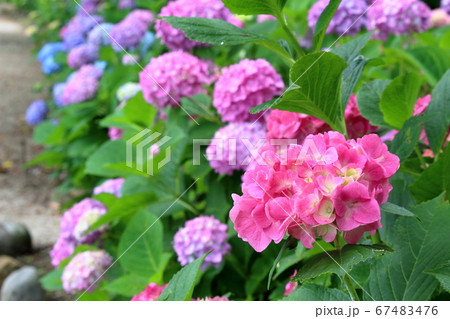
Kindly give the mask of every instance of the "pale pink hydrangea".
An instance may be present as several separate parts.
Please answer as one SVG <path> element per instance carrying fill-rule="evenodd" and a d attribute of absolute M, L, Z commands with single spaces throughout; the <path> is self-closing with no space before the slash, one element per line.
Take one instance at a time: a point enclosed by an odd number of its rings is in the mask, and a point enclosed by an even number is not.
<path fill-rule="evenodd" d="M 112 194 L 116 197 L 118 198 L 122 197 L 122 188 L 125 181 L 125 179 L 123 178 L 118 178 L 114 179 L 111 179 L 107 180 L 100 185 L 94 188 L 93 192 L 94 196 L 102 193 L 107 193 Z"/>
<path fill-rule="evenodd" d="M 212 251 L 205 259 L 202 265 L 202 269 L 206 269 L 210 264 L 216 268 L 219 267 L 225 255 L 229 253 L 232 247 L 226 242 L 227 238 L 227 225 L 220 223 L 220 221 L 211 216 L 201 216 L 186 222 L 184 227 L 179 229 L 177 233 L 175 234 L 173 244 L 174 249 L 178 256 L 178 260 L 182 266 L 184 266 L 203 256 L 207 252 Z"/>
<path fill-rule="evenodd" d="M 445 11 L 441 9 L 435 9 L 431 11 L 430 26 L 430 28 L 437 28 L 445 26 L 450 25 L 450 15 Z"/>
<path fill-rule="evenodd" d="M 160 286 L 156 283 L 150 283 L 145 289 L 145 290 L 140 293 L 132 297 L 131 301 L 157 301 L 159 297 L 165 288 L 166 288 L 167 284 Z"/>
<path fill-rule="evenodd" d="M 71 208 L 64 213 L 60 222 L 60 232 L 59 237 L 50 254 L 52 258 L 52 263 L 56 268 L 62 260 L 71 256 L 76 246 L 83 244 L 94 244 L 106 230 L 108 226 L 105 225 L 95 230 L 85 234 L 85 231 L 103 215 L 107 212 L 106 208 L 101 202 L 88 198 L 87 198 L 75 204 Z"/>
<path fill-rule="evenodd" d="M 145 100 L 159 109 L 163 109 L 170 105 L 177 106 L 182 97 L 191 97 L 197 94 L 203 93 L 207 93 L 205 86 L 210 85 L 214 79 L 214 69 L 208 62 L 203 61 L 192 55 L 181 51 L 176 51 L 167 53 L 155 58 L 152 58 L 150 62 L 139 75 L 140 77 L 140 84 Z"/>
<path fill-rule="evenodd" d="M 365 231 L 373 232 L 380 227 L 380 205 L 386 202 L 391 188 L 388 180 L 399 168 L 399 158 L 390 153 L 377 135 L 371 134 L 356 140 L 347 140 L 341 133 L 331 131 L 321 134 L 308 136 L 301 145 L 292 144 L 283 152 L 278 153 L 268 149 L 262 154 L 263 162 L 259 162 L 251 169 L 247 170 L 243 177 L 242 196 L 233 194 L 234 205 L 229 214 L 239 237 L 246 241 L 258 252 L 262 251 L 273 241 L 278 244 L 287 232 L 308 248 L 312 248 L 317 236 L 328 242 L 333 241 L 338 231 L 343 231 L 345 240 L 349 243 L 357 243 Z"/>
<path fill-rule="evenodd" d="M 211 142 L 206 151 L 206 156 L 211 166 L 217 174 L 226 174 L 231 175 L 236 170 L 243 170 L 249 165 L 252 158 L 251 152 L 257 152 L 258 149 L 259 142 L 264 141 L 265 133 L 264 125 L 258 122 L 253 124 L 248 122 L 246 123 L 231 123 L 219 129 L 215 134 Z"/>
<path fill-rule="evenodd" d="M 64 290 L 68 293 L 92 292 L 98 287 L 97 282 L 102 280 L 102 275 L 112 263 L 112 259 L 103 249 L 98 251 L 87 251 L 77 254 L 64 269 L 62 277 L 62 282 Z"/>
<path fill-rule="evenodd" d="M 281 94 L 284 88 L 284 84 L 281 77 L 273 67 L 264 59 L 253 60 L 245 59 L 237 64 L 226 67 L 221 70 L 222 73 L 215 85 L 213 103 L 221 117 L 223 122 L 245 122 L 254 121 L 262 116 L 259 114 L 249 114 L 250 108 L 257 106 L 272 99 L 277 95 Z"/>
<path fill-rule="evenodd" d="M 233 16 L 220 0 L 198 0 L 194 1 L 190 0 L 177 0 L 171 1 L 162 9 L 159 15 L 161 17 L 167 16 L 182 17 L 194 17 L 225 20 L 238 26 L 242 26 L 242 23 Z M 157 20 L 155 27 L 157 37 L 163 39 L 160 41 L 172 50 L 180 50 L 189 51 L 198 46 L 203 46 L 206 44 L 190 40 L 186 37 L 183 31 L 173 28 L 170 24 L 163 20 Z"/>
<path fill-rule="evenodd" d="M 389 34 L 397 35 L 406 34 L 411 34 L 415 32 L 422 32 L 428 29 L 430 25 L 430 20 L 431 12 L 427 4 L 419 0 L 398 0 L 394 1 L 390 0 L 379 0 L 368 10 L 367 17 L 367 30 L 375 30 L 374 37 L 379 39 L 386 40 Z"/>

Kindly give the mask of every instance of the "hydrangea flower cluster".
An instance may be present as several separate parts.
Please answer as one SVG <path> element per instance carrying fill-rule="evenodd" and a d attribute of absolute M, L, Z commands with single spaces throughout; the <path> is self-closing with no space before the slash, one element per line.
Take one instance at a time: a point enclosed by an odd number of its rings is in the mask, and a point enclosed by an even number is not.
<path fill-rule="evenodd" d="M 80 103 L 92 99 L 96 95 L 98 88 L 99 81 L 102 75 L 103 75 L 103 71 L 93 65 L 85 65 L 80 68 L 66 84 L 60 98 L 64 106 L 66 105 Z"/>
<path fill-rule="evenodd" d="M 116 96 L 120 103 L 121 102 L 126 101 L 132 98 L 133 97 L 141 91 L 141 87 L 138 83 L 128 82 L 119 87 L 119 88 L 116 93 Z"/>
<path fill-rule="evenodd" d="M 77 14 L 69 21 L 67 25 L 62 28 L 60 32 L 60 36 L 63 40 L 64 44 L 66 50 L 69 50 L 85 42 L 88 32 L 98 24 L 103 22 L 103 18 L 101 16 L 93 15 L 89 16 L 85 15 Z"/>
<path fill-rule="evenodd" d="M 99 57 L 98 46 L 90 43 L 86 43 L 75 47 L 68 53 L 67 60 L 69 67 L 76 69 L 80 68 L 81 66 L 95 62 Z"/>
<path fill-rule="evenodd" d="M 165 288 L 166 288 L 167 284 L 160 286 L 158 284 L 154 283 L 150 283 L 140 294 L 134 296 L 131 300 L 132 301 L 157 301 L 159 297 Z"/>
<path fill-rule="evenodd" d="M 364 15 L 367 5 L 364 0 L 343 0 L 337 10 L 327 29 L 327 33 L 332 33 L 340 35 L 354 35 L 361 31 L 361 28 L 365 25 L 366 19 Z M 320 0 L 313 5 L 308 14 L 308 25 L 311 29 L 315 28 L 317 21 L 324 10 L 329 5 L 329 0 Z"/>
<path fill-rule="evenodd" d="M 52 43 L 48 43 L 44 45 L 38 53 L 37 57 L 41 64 L 42 70 L 44 74 L 48 75 L 58 71 L 61 69 L 61 65 L 55 61 L 55 55 L 59 52 L 65 51 L 63 42 L 54 42 Z"/>
<path fill-rule="evenodd" d="M 151 59 L 149 63 L 140 74 L 140 85 L 142 89 L 145 100 L 156 107 L 162 109 L 170 105 L 177 106 L 182 97 L 191 97 L 197 94 L 206 93 L 205 85 L 209 85 L 213 82 L 215 67 L 211 67 L 210 63 L 203 61 L 192 55 L 181 51 L 173 51 Z"/>
<path fill-rule="evenodd" d="M 110 34 L 112 39 L 112 45 L 115 51 L 119 51 L 123 49 L 121 48 L 127 49 L 136 48 L 139 44 L 145 35 L 155 16 L 148 10 L 144 10 L 136 9 L 131 12 L 120 22 L 115 25 L 112 29 Z"/>
<path fill-rule="evenodd" d="M 450 14 L 450 0 L 441 0 L 441 3 L 440 8 L 445 11 L 449 14 Z"/>
<path fill-rule="evenodd" d="M 275 16 L 271 15 L 258 15 L 257 18 L 257 22 L 260 23 L 266 21 L 268 21 L 277 20 Z"/>
<path fill-rule="evenodd" d="M 192 17 L 215 19 L 220 19 L 235 24 L 238 22 L 234 19 L 231 13 L 220 0 L 199 0 L 195 1 L 187 0 L 176 0 L 174 1 L 170 1 L 166 6 L 162 8 L 159 16 Z M 161 42 L 167 46 L 170 50 L 180 50 L 189 51 L 198 46 L 203 46 L 206 44 L 190 40 L 186 37 L 183 31 L 173 28 L 170 24 L 163 20 L 157 20 L 155 27 L 157 37 L 161 38 Z"/>
<path fill-rule="evenodd" d="M 359 110 L 357 103 L 357 99 L 355 95 L 351 94 L 349 101 L 345 110 L 344 119 L 345 117 L 346 126 L 349 139 L 355 139 L 361 137 L 366 134 L 376 132 L 378 128 L 371 125 L 369 121 L 362 116 Z"/>
<path fill-rule="evenodd" d="M 110 44 L 111 40 L 109 34 L 114 26 L 114 24 L 112 23 L 100 23 L 102 24 L 96 26 L 88 33 L 87 40 L 88 43 L 98 46 L 105 46 Z"/>
<path fill-rule="evenodd" d="M 186 222 L 184 227 L 179 229 L 175 235 L 173 245 L 178 257 L 178 260 L 182 266 L 184 266 L 203 256 L 207 252 L 213 250 L 205 259 L 202 265 L 202 269 L 206 269 L 210 264 L 217 268 L 220 266 L 224 256 L 230 252 L 231 246 L 226 242 L 227 236 L 227 225 L 220 223 L 220 221 L 211 216 L 201 216 Z"/>
<path fill-rule="evenodd" d="M 114 179 L 111 179 L 107 180 L 100 185 L 94 188 L 93 192 L 94 196 L 102 193 L 107 193 L 112 194 L 116 197 L 118 198 L 122 197 L 122 192 L 121 194 L 123 183 L 124 185 L 125 179 L 123 178 L 118 178 Z"/>
<path fill-rule="evenodd" d="M 79 13 L 82 14 L 87 14 L 85 13 L 91 14 L 96 13 L 98 10 L 99 5 L 104 1 L 102 0 L 82 0 L 81 4 L 82 10 L 80 7 L 79 9 Z"/>
<path fill-rule="evenodd" d="M 55 104 L 57 107 L 61 107 L 65 105 L 61 99 L 61 96 L 65 88 L 66 84 L 67 83 L 57 83 L 53 86 L 52 90 L 53 100 Z"/>
<path fill-rule="evenodd" d="M 347 140 L 341 133 L 331 131 L 323 134 L 312 135 L 306 138 L 302 145 L 291 144 L 283 154 L 268 150 L 262 154 L 263 161 L 257 163 L 253 169 L 247 170 L 243 177 L 242 196 L 233 193 L 234 206 L 229 214 L 239 237 L 248 242 L 256 251 L 261 252 L 273 241 L 278 244 L 287 232 L 308 248 L 312 248 L 317 236 L 328 242 L 333 241 L 338 231 L 342 231 L 345 241 L 352 244 L 357 243 L 365 231 L 373 233 L 380 227 L 380 205 L 386 202 L 391 188 L 388 179 L 399 169 L 399 158 L 388 151 L 387 147 L 376 134 L 367 135 L 357 140 Z"/>
<path fill-rule="evenodd" d="M 430 24 L 430 28 L 437 28 L 442 27 L 448 25 L 450 25 L 450 16 L 447 12 L 442 9 L 437 9 L 431 10 Z"/>
<path fill-rule="evenodd" d="M 382 40 L 386 40 L 389 34 L 399 35 L 404 34 L 410 34 L 416 32 L 422 32 L 428 29 L 430 24 L 430 18 L 431 12 L 428 6 L 424 2 L 417 0 L 400 0 L 396 1 L 386 0 L 378 0 L 369 10 L 367 16 L 367 26 L 368 30 L 375 30 L 374 37 Z"/>
<path fill-rule="evenodd" d="M 118 4 L 118 8 L 121 10 L 132 9 L 135 7 L 135 0 L 120 0 Z"/>
<path fill-rule="evenodd" d="M 26 111 L 25 115 L 25 119 L 29 125 L 33 126 L 38 124 L 42 122 L 46 118 L 48 111 L 48 107 L 45 101 L 41 100 L 37 100 L 33 102 L 32 102 Z"/>
<path fill-rule="evenodd" d="M 211 166 L 217 174 L 226 174 L 231 175 L 236 170 L 245 170 L 251 160 L 251 152 L 258 152 L 257 146 L 260 141 L 264 141 L 265 133 L 265 129 L 263 124 L 258 122 L 254 123 L 248 122 L 238 123 L 231 123 L 219 129 L 215 134 L 211 142 L 206 151 L 206 156 Z"/>
<path fill-rule="evenodd" d="M 109 127 L 108 130 L 108 135 L 111 141 L 112 140 L 118 140 L 122 138 L 123 134 L 123 130 L 119 128 L 113 127 Z"/>
<path fill-rule="evenodd" d="M 97 287 L 97 281 L 100 281 L 103 274 L 112 263 L 112 259 L 103 249 L 98 251 L 87 251 L 77 254 L 68 264 L 63 271 L 62 282 L 64 290 L 68 293 L 79 293 L 84 291 L 93 292 Z"/>
<path fill-rule="evenodd" d="M 74 251 L 75 247 L 81 244 L 92 244 L 107 230 L 107 225 L 86 234 L 83 233 L 103 215 L 107 212 L 106 207 L 101 203 L 95 200 L 87 198 L 76 204 L 66 211 L 62 217 L 60 224 L 60 235 L 50 254 L 52 258 L 52 265 L 57 267 L 62 260 L 70 256 Z"/>
<path fill-rule="evenodd" d="M 222 69 L 222 73 L 215 85 L 213 103 L 221 117 L 223 122 L 244 122 L 257 120 L 260 116 L 259 114 L 250 114 L 249 109 L 259 105 L 270 100 L 275 96 L 281 94 L 284 88 L 284 84 L 281 77 L 271 65 L 266 60 L 262 59 L 254 60 L 245 59 L 238 63 Z"/>

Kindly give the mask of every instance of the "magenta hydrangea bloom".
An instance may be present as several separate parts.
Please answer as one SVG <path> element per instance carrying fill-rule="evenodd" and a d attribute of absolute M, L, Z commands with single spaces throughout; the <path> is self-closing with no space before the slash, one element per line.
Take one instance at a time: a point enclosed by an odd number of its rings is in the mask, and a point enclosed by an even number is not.
<path fill-rule="evenodd" d="M 64 106 L 65 105 L 80 103 L 92 99 L 96 95 L 98 88 L 99 80 L 103 74 L 103 71 L 93 65 L 84 65 L 68 80 L 60 97 L 61 100 Z"/>
<path fill-rule="evenodd" d="M 136 9 L 131 12 L 120 22 L 115 25 L 112 29 L 110 33 L 112 40 L 112 45 L 115 51 L 119 51 L 123 49 L 129 49 L 136 48 L 144 37 L 155 16 L 148 10 L 144 10 Z"/>
<path fill-rule="evenodd" d="M 140 74 L 140 85 L 142 89 L 145 100 L 156 107 L 162 109 L 170 105 L 177 106 L 182 97 L 191 97 L 197 94 L 203 93 L 207 93 L 205 86 L 211 84 L 215 77 L 214 75 L 215 67 L 205 61 L 203 61 L 192 55 L 181 51 L 176 51 L 167 53 L 155 58 L 152 58 L 150 62 Z"/>
<path fill-rule="evenodd" d="M 94 244 L 106 230 L 108 226 L 106 225 L 94 231 L 84 234 L 86 230 L 102 216 L 106 213 L 107 209 L 101 202 L 88 198 L 87 198 L 74 205 L 68 210 L 64 214 L 61 219 L 60 226 L 60 234 L 57 242 L 54 246 L 50 254 L 52 258 L 52 263 L 56 268 L 62 260 L 68 257 L 72 254 L 75 247 L 81 244 Z"/>
<path fill-rule="evenodd" d="M 107 180 L 100 185 L 94 188 L 93 192 L 94 196 L 102 193 L 108 193 L 112 194 L 118 198 L 122 197 L 121 190 L 122 192 L 122 187 L 126 179 L 122 178 L 117 178 L 115 179 L 111 179 Z"/>
<path fill-rule="evenodd" d="M 154 283 L 150 283 L 140 294 L 134 296 L 131 300 L 132 301 L 157 301 L 159 297 L 165 288 L 166 288 L 167 284 L 160 286 L 158 284 Z"/>
<path fill-rule="evenodd" d="M 399 0 L 395 1 L 387 0 L 379 0 L 368 10 L 367 29 L 370 30 L 375 30 L 374 37 L 380 39 L 385 40 L 389 34 L 399 35 L 404 34 L 410 34 L 416 32 L 422 32 L 429 29 L 431 12 L 429 8 L 424 2 L 417 0 Z"/>
<path fill-rule="evenodd" d="M 85 43 L 87 44 L 82 44 L 72 49 L 67 56 L 67 60 L 69 67 L 76 69 L 80 68 L 81 66 L 95 62 L 99 57 L 98 46 L 90 43 Z"/>
<path fill-rule="evenodd" d="M 373 232 L 380 227 L 380 205 L 387 201 L 389 192 L 392 188 L 388 180 L 399 168 L 399 158 L 388 151 L 387 147 L 376 134 L 367 135 L 357 140 L 346 140 L 342 134 L 332 131 L 321 134 L 307 136 L 302 145 L 292 144 L 282 153 L 268 149 L 262 155 L 262 160 L 256 163 L 252 169 L 247 170 L 243 177 L 242 196 L 233 194 L 234 205 L 229 214 L 239 237 L 246 241 L 258 252 L 262 251 L 273 241 L 278 244 L 287 232 L 308 248 L 312 248 L 317 236 L 328 242 L 333 241 L 338 231 L 342 231 L 346 241 L 353 244 L 359 241 L 365 231 Z"/>
<path fill-rule="evenodd" d="M 366 18 L 364 14 L 367 8 L 367 3 L 363 0 L 343 0 L 339 6 L 327 29 L 327 33 L 333 33 L 339 35 L 354 35 L 358 33 L 365 24 Z M 311 29 L 315 29 L 317 21 L 324 10 L 329 5 L 329 0 L 320 0 L 313 5 L 308 14 L 308 24 Z"/>
<path fill-rule="evenodd" d="M 227 236 L 227 225 L 220 223 L 220 221 L 211 216 L 201 216 L 186 222 L 184 227 L 179 229 L 177 233 L 175 234 L 173 243 L 174 249 L 178 256 L 178 260 L 183 267 L 196 259 L 203 256 L 207 252 L 213 250 L 206 258 L 202 265 L 202 269 L 206 269 L 210 265 L 219 268 L 224 256 L 230 252 L 231 246 L 226 242 Z"/>
<path fill-rule="evenodd" d="M 345 110 L 345 114 L 344 114 L 348 136 L 349 138 L 354 139 L 361 137 L 366 134 L 376 132 L 378 128 L 376 126 L 372 126 L 368 120 L 363 117 L 360 112 L 357 103 L 357 98 L 353 93 L 350 97 L 349 101 Z"/>
<path fill-rule="evenodd" d="M 92 292 L 98 287 L 97 282 L 102 280 L 102 275 L 112 263 L 112 259 L 103 249 L 98 251 L 86 251 L 78 254 L 68 263 L 63 272 L 62 279 L 63 288 L 68 293 Z"/>
<path fill-rule="evenodd" d="M 211 166 L 217 174 L 226 174 L 231 175 L 236 170 L 244 170 L 250 163 L 252 158 L 251 153 L 252 151 L 257 153 L 262 144 L 259 142 L 264 142 L 265 132 L 264 125 L 258 122 L 255 123 L 246 122 L 242 123 L 231 123 L 219 129 L 215 134 L 211 142 L 206 151 L 206 156 Z"/>
<path fill-rule="evenodd" d="M 221 0 L 199 0 L 195 1 L 187 0 L 176 0 L 168 2 L 167 6 L 163 7 L 159 15 L 160 16 L 189 17 L 193 17 L 224 20 L 231 23 L 239 25 L 239 24 L 228 9 L 224 5 Z M 156 33 L 156 37 L 161 38 L 161 42 L 167 46 L 170 50 L 178 50 L 191 51 L 194 47 L 206 45 L 202 43 L 190 40 L 186 37 L 183 31 L 174 28 L 168 23 L 163 20 L 157 20 L 155 25 Z"/>
<path fill-rule="evenodd" d="M 249 114 L 250 108 L 257 106 L 272 99 L 275 96 L 281 94 L 284 88 L 284 84 L 281 77 L 271 65 L 264 59 L 253 60 L 245 59 L 238 63 L 222 69 L 222 73 L 215 85 L 213 105 L 216 107 L 218 112 L 221 116 L 223 122 L 241 122 L 254 121 L 262 116 L 259 114 Z"/>
<path fill-rule="evenodd" d="M 283 296 L 287 296 L 291 293 L 297 288 L 298 284 L 298 282 L 291 282 L 291 281 L 297 274 L 297 270 L 295 270 L 293 274 L 290 276 L 290 280 L 289 281 L 286 285 L 285 288 L 285 293 L 284 291 Z"/>
<path fill-rule="evenodd" d="M 109 127 L 108 130 L 108 135 L 111 141 L 112 140 L 118 140 L 122 138 L 123 134 L 123 130 L 119 128 L 113 127 Z"/>

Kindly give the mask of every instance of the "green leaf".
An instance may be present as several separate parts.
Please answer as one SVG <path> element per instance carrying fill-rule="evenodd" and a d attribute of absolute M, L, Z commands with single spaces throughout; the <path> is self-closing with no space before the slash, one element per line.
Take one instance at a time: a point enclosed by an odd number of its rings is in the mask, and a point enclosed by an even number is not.
<path fill-rule="evenodd" d="M 432 99 L 425 112 L 425 116 L 430 116 L 430 118 L 426 120 L 425 125 L 426 134 L 430 144 L 430 146 L 434 153 L 437 154 L 441 148 L 450 125 L 450 70 L 448 70 L 436 86 L 432 94 Z"/>
<path fill-rule="evenodd" d="M 277 16 L 281 16 L 282 11 L 287 1 L 288 0 L 244 0 L 246 1 L 238 0 L 222 0 L 225 6 L 232 12 L 239 15 L 252 15 L 265 14 Z"/>
<path fill-rule="evenodd" d="M 200 94 L 187 99 L 186 97 L 181 99 L 181 105 L 184 110 L 189 114 L 194 115 L 198 115 L 204 117 L 213 117 L 215 114 L 210 110 L 211 102 L 211 98 L 205 94 Z"/>
<path fill-rule="evenodd" d="M 442 287 L 448 292 L 450 292 L 450 262 L 435 269 L 430 270 L 426 270 L 425 273 L 430 274 L 435 276 L 437 280 L 441 283 Z"/>
<path fill-rule="evenodd" d="M 380 108 L 383 114 L 384 121 L 396 129 L 401 129 L 405 121 L 413 115 L 414 108 L 419 92 L 421 84 L 421 77 L 416 73 L 409 73 L 409 74 L 395 78 L 387 87 L 382 94 L 380 102 Z"/>
<path fill-rule="evenodd" d="M 369 120 L 372 125 L 377 126 L 390 126 L 384 121 L 383 114 L 380 109 L 380 103 L 382 94 L 389 84 L 391 80 L 385 80 L 380 79 L 364 84 L 360 90 L 357 95 L 358 107 L 363 117 Z"/>
<path fill-rule="evenodd" d="M 341 2 L 341 0 L 331 0 L 325 9 L 322 13 L 317 21 L 314 34 L 313 41 L 313 47 L 315 51 L 321 50 L 324 37 L 328 27 L 335 13 Z"/>
<path fill-rule="evenodd" d="M 343 44 L 335 48 L 331 49 L 331 52 L 341 57 L 345 62 L 349 64 L 358 57 L 359 53 L 367 44 L 373 32 L 369 32 L 358 36 L 350 41 Z"/>
<path fill-rule="evenodd" d="M 252 114 L 256 114 L 271 108 L 273 106 L 278 102 L 278 98 L 268 101 L 263 103 L 250 109 L 250 113 Z"/>
<path fill-rule="evenodd" d="M 222 20 L 216 19 L 194 18 L 166 17 L 160 17 L 176 28 L 182 30 L 189 39 L 196 41 L 218 45 L 236 45 L 250 43 L 255 43 L 263 46 L 278 54 L 286 60 L 290 62 L 293 60 L 283 47 L 276 41 L 266 36 L 262 35 L 237 27 L 232 24 Z"/>
<path fill-rule="evenodd" d="M 125 141 L 121 140 L 116 140 L 114 141 L 108 141 L 101 146 L 95 153 L 90 156 L 86 163 L 85 173 L 99 176 L 110 177 L 115 177 L 118 175 L 117 171 L 107 168 L 108 165 L 113 164 L 126 163 L 126 145 Z"/>
<path fill-rule="evenodd" d="M 144 290 L 148 284 L 148 279 L 146 279 L 132 274 L 130 275 L 126 275 L 122 276 L 103 287 L 103 289 L 109 292 L 116 293 L 130 298 L 137 294 L 138 294 Z"/>
<path fill-rule="evenodd" d="M 443 201 L 443 196 L 439 196 L 431 201 L 412 207 L 411 211 L 419 218 L 399 217 L 396 222 L 392 241 L 394 253 L 387 255 L 373 263 L 370 275 L 366 284 L 366 289 L 375 300 L 382 301 L 424 301 L 430 298 L 439 283 L 434 276 L 425 273 L 424 270 L 436 268 L 450 259 L 450 247 L 448 243 L 448 226 L 450 222 L 450 206 L 448 202 Z"/>
<path fill-rule="evenodd" d="M 332 288 L 327 288 L 313 284 L 304 284 L 292 292 L 287 296 L 280 300 L 283 301 L 351 301 L 351 298 L 347 294 L 340 290 Z"/>
<path fill-rule="evenodd" d="M 159 271 L 162 258 L 163 236 L 163 227 L 161 222 L 158 217 L 144 210 L 139 210 L 128 224 L 120 239 L 118 247 L 118 256 L 122 256 L 120 262 L 124 269 L 137 276 L 149 278 Z"/>
<path fill-rule="evenodd" d="M 146 102 L 143 97 L 142 92 L 140 92 L 130 99 L 126 104 L 124 108 L 124 112 L 127 118 L 133 122 L 143 125 L 145 127 L 149 127 L 152 123 L 157 113 L 157 109 Z"/>
<path fill-rule="evenodd" d="M 422 71 L 425 75 L 428 81 L 434 87 L 450 67 L 450 54 L 448 51 L 438 47 L 417 47 L 419 48 L 414 48 L 404 51 L 405 54 L 409 56 L 410 61 L 414 61 L 414 63 L 418 66 L 418 70 Z"/>
<path fill-rule="evenodd" d="M 313 278 L 326 273 L 335 273 L 341 276 L 348 272 L 356 265 L 369 259 L 378 257 L 390 251 L 387 246 L 379 245 L 345 245 L 340 252 L 336 250 L 328 252 L 324 252 L 317 255 L 308 260 L 299 270 L 297 275 L 294 280 L 302 281 Z"/>
<path fill-rule="evenodd" d="M 184 267 L 174 275 L 162 293 L 159 298 L 160 301 L 188 301 L 191 299 L 195 284 L 199 275 L 201 266 L 204 260 L 209 253 L 209 252 Z"/>
<path fill-rule="evenodd" d="M 388 213 L 403 216 L 409 216 L 413 217 L 415 216 L 413 213 L 406 209 L 402 207 L 389 202 L 387 202 L 381 206 L 381 210 Z"/>
<path fill-rule="evenodd" d="M 355 59 L 351 61 L 349 66 L 345 69 L 343 73 L 342 84 L 341 103 L 345 113 L 345 109 L 352 93 L 362 74 L 365 67 L 370 60 L 366 58 L 359 54 Z"/>
<path fill-rule="evenodd" d="M 63 290 L 61 276 L 62 278 L 63 269 L 58 268 L 50 272 L 40 279 L 41 284 L 43 288 L 47 291 L 55 291 L 62 290 L 62 288 Z"/>
<path fill-rule="evenodd" d="M 407 159 L 414 150 L 419 141 L 422 130 L 423 116 L 417 116 L 411 118 L 406 121 L 399 132 L 395 136 L 390 147 L 390 151 L 399 157 L 401 162 Z"/>
<path fill-rule="evenodd" d="M 307 55 L 299 59 L 292 67 L 290 73 L 291 82 L 299 87 L 287 91 L 272 107 L 293 112 L 309 114 L 326 122 L 335 130 L 345 133 L 345 123 L 343 119 L 343 112 L 341 104 L 341 84 L 342 74 L 347 65 L 340 57 L 332 53 L 326 52 L 320 52 Z"/>

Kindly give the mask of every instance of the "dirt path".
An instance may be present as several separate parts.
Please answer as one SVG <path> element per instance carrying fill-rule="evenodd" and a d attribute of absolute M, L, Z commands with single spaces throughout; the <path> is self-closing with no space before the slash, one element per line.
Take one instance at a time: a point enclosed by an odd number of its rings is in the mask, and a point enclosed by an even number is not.
<path fill-rule="evenodd" d="M 39 63 L 31 56 L 32 44 L 24 33 L 24 27 L 16 13 L 9 10 L 2 10 L 0 6 L 0 221 L 14 221 L 23 223 L 28 227 L 31 233 L 35 251 L 49 248 L 56 240 L 59 230 L 59 217 L 50 200 L 52 192 L 52 188 L 47 176 L 41 169 L 35 168 L 24 170 L 23 165 L 39 153 L 39 148 L 31 142 L 32 131 L 24 121 L 24 113 L 28 106 L 33 100 L 43 98 L 42 94 L 32 93 L 31 89 L 36 82 L 41 81 L 43 77 Z"/>

